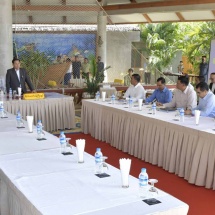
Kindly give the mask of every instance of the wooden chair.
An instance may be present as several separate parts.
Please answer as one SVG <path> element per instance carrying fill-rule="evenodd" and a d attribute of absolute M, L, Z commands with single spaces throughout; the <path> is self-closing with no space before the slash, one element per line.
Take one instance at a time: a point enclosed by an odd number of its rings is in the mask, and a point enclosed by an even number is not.
<path fill-rule="evenodd" d="M 61 63 L 63 64 L 50 65 L 47 70 L 46 74 L 39 79 L 39 83 L 38 84 L 37 89 L 42 89 L 51 88 L 51 86 L 48 86 L 48 82 L 51 81 L 55 81 L 56 83 L 56 87 L 60 88 L 61 87 L 64 80 L 64 77 L 69 68 L 70 64 L 71 63 Z"/>

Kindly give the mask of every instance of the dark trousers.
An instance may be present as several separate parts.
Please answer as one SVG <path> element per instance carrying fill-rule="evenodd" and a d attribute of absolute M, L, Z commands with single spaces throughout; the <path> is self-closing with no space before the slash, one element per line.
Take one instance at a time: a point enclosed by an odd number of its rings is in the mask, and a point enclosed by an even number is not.
<path fill-rule="evenodd" d="M 80 72 L 73 72 L 73 76 L 74 80 L 75 78 L 80 79 Z"/>
<path fill-rule="evenodd" d="M 68 85 L 68 83 L 71 78 L 71 73 L 66 73 L 64 77 L 64 85 Z"/>
<path fill-rule="evenodd" d="M 151 73 L 149 72 L 145 72 L 144 75 L 145 80 L 145 84 L 150 84 L 151 78 Z"/>

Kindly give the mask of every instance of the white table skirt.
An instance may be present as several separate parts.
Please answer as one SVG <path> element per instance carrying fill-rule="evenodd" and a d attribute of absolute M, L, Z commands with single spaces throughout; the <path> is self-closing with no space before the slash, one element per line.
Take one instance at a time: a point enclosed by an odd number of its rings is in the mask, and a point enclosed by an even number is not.
<path fill-rule="evenodd" d="M 95 214 L 99 215 L 108 214 L 115 214 L 124 212 L 124 215 L 131 214 L 177 214 L 183 215 L 187 214 L 189 207 L 188 205 L 160 190 L 157 197 L 162 203 L 153 206 L 149 206 L 142 202 L 138 195 L 138 179 L 129 175 L 129 188 L 125 189 L 121 188 L 121 178 L 119 170 L 110 165 L 108 172 L 112 177 L 100 179 L 94 175 L 94 157 L 86 153 L 84 155 L 85 164 L 77 164 L 77 152 L 75 147 L 72 148 L 73 155 L 65 156 L 60 153 L 59 142 L 58 138 L 46 132 L 47 141 L 36 141 L 36 132 L 30 135 L 27 131 L 27 127 L 23 129 L 14 129 L 15 117 L 8 113 L 8 118 L 0 120 L 0 133 L 1 137 L 0 148 L 0 215 L 38 215 L 42 214 L 46 215 L 73 214 Z"/>
<path fill-rule="evenodd" d="M 200 122 L 199 126 L 195 126 L 195 117 L 185 117 L 185 123 L 174 121 L 175 116 L 175 112 L 169 112 L 157 111 L 156 116 L 148 114 L 149 109 L 144 106 L 143 111 L 138 111 L 136 106 L 130 109 L 122 104 L 117 104 L 113 105 L 108 102 L 96 102 L 93 100 L 83 100 L 81 126 L 82 124 L 82 131 L 86 134 L 90 134 L 95 138 L 104 141 L 121 150 L 153 164 L 163 167 L 164 169 L 183 177 L 190 183 L 215 189 L 215 180 L 214 176 L 215 162 L 215 141 L 214 137 L 215 131 L 211 130 L 215 127 L 215 123 L 212 118 L 200 117 Z"/>
<path fill-rule="evenodd" d="M 43 126 L 44 126 L 44 130 L 49 131 L 55 131 L 59 129 L 63 129 L 68 128 L 68 129 L 76 127 L 75 126 L 75 110 L 74 106 L 73 97 L 67 96 L 63 96 L 59 94 L 55 93 L 46 93 L 47 98 L 40 100 L 4 100 L 4 106 L 5 110 L 9 112 L 9 113 L 16 114 L 19 109 L 24 120 L 25 119 L 27 115 L 33 115 L 34 117 L 34 125 L 36 125 L 39 119 L 42 120 Z"/>

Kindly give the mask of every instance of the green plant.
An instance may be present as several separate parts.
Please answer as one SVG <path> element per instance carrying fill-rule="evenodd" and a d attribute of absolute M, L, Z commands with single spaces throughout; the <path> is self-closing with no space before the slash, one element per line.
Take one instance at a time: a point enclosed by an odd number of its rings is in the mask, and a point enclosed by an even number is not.
<path fill-rule="evenodd" d="M 104 79 L 104 71 L 105 71 L 112 67 L 110 66 L 108 66 L 104 68 L 101 72 L 97 72 L 97 64 L 95 59 L 93 59 L 90 63 L 90 74 L 89 76 L 83 72 L 82 77 L 87 81 L 85 82 L 87 86 L 86 91 L 87 92 L 94 96 L 95 94 L 99 89 L 99 85 Z"/>
<path fill-rule="evenodd" d="M 46 73 L 47 69 L 50 64 L 48 58 L 45 53 L 37 51 L 28 51 L 20 57 L 21 63 L 22 63 L 22 67 L 26 69 L 28 72 L 28 74 L 35 88 L 36 90 L 39 82 L 39 79 L 43 77 Z"/>

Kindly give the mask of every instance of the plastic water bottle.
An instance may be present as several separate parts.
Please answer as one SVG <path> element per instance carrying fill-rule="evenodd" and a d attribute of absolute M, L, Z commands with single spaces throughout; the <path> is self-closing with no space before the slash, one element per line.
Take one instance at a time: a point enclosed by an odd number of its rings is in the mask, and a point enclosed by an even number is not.
<path fill-rule="evenodd" d="M 157 103 L 153 102 L 152 107 L 152 114 L 155 115 L 156 113 L 156 104 Z"/>
<path fill-rule="evenodd" d="M 10 87 L 9 92 L 9 99 L 12 99 L 12 95 L 13 97 L 12 93 L 12 89 Z"/>
<path fill-rule="evenodd" d="M 111 99 L 111 103 L 114 104 L 115 104 L 115 96 L 116 95 L 112 94 Z"/>
<path fill-rule="evenodd" d="M 19 110 L 18 109 L 16 116 L 16 124 L 18 128 L 21 127 L 21 114 Z"/>
<path fill-rule="evenodd" d="M 96 96 L 96 101 L 99 101 L 100 96 L 100 92 L 98 91 L 97 91 L 96 95 L 95 98 Z"/>
<path fill-rule="evenodd" d="M 4 110 L 3 101 L 0 101 L 0 116 L 3 117 L 4 117 Z"/>
<path fill-rule="evenodd" d="M 43 134 L 42 127 L 43 127 L 42 124 L 41 120 L 38 120 L 37 127 L 36 125 L 37 129 L 37 139 L 41 139 L 42 137 L 42 132 Z"/>
<path fill-rule="evenodd" d="M 61 153 L 67 152 L 66 151 L 66 137 L 63 131 L 60 132 L 59 141 L 60 139 Z"/>
<path fill-rule="evenodd" d="M 129 96 L 128 104 L 129 108 L 132 108 L 133 104 L 133 99 Z"/>
<path fill-rule="evenodd" d="M 146 172 L 146 168 L 142 168 L 141 171 L 141 173 L 139 175 L 139 194 L 141 198 L 147 198 L 148 192 L 148 174 Z"/>
<path fill-rule="evenodd" d="M 184 109 L 182 107 L 179 112 L 180 114 L 180 121 L 183 122 L 184 122 Z"/>
<path fill-rule="evenodd" d="M 101 151 L 101 148 L 97 148 L 95 154 L 95 173 L 100 174 L 102 173 L 102 159 L 103 155 Z"/>

